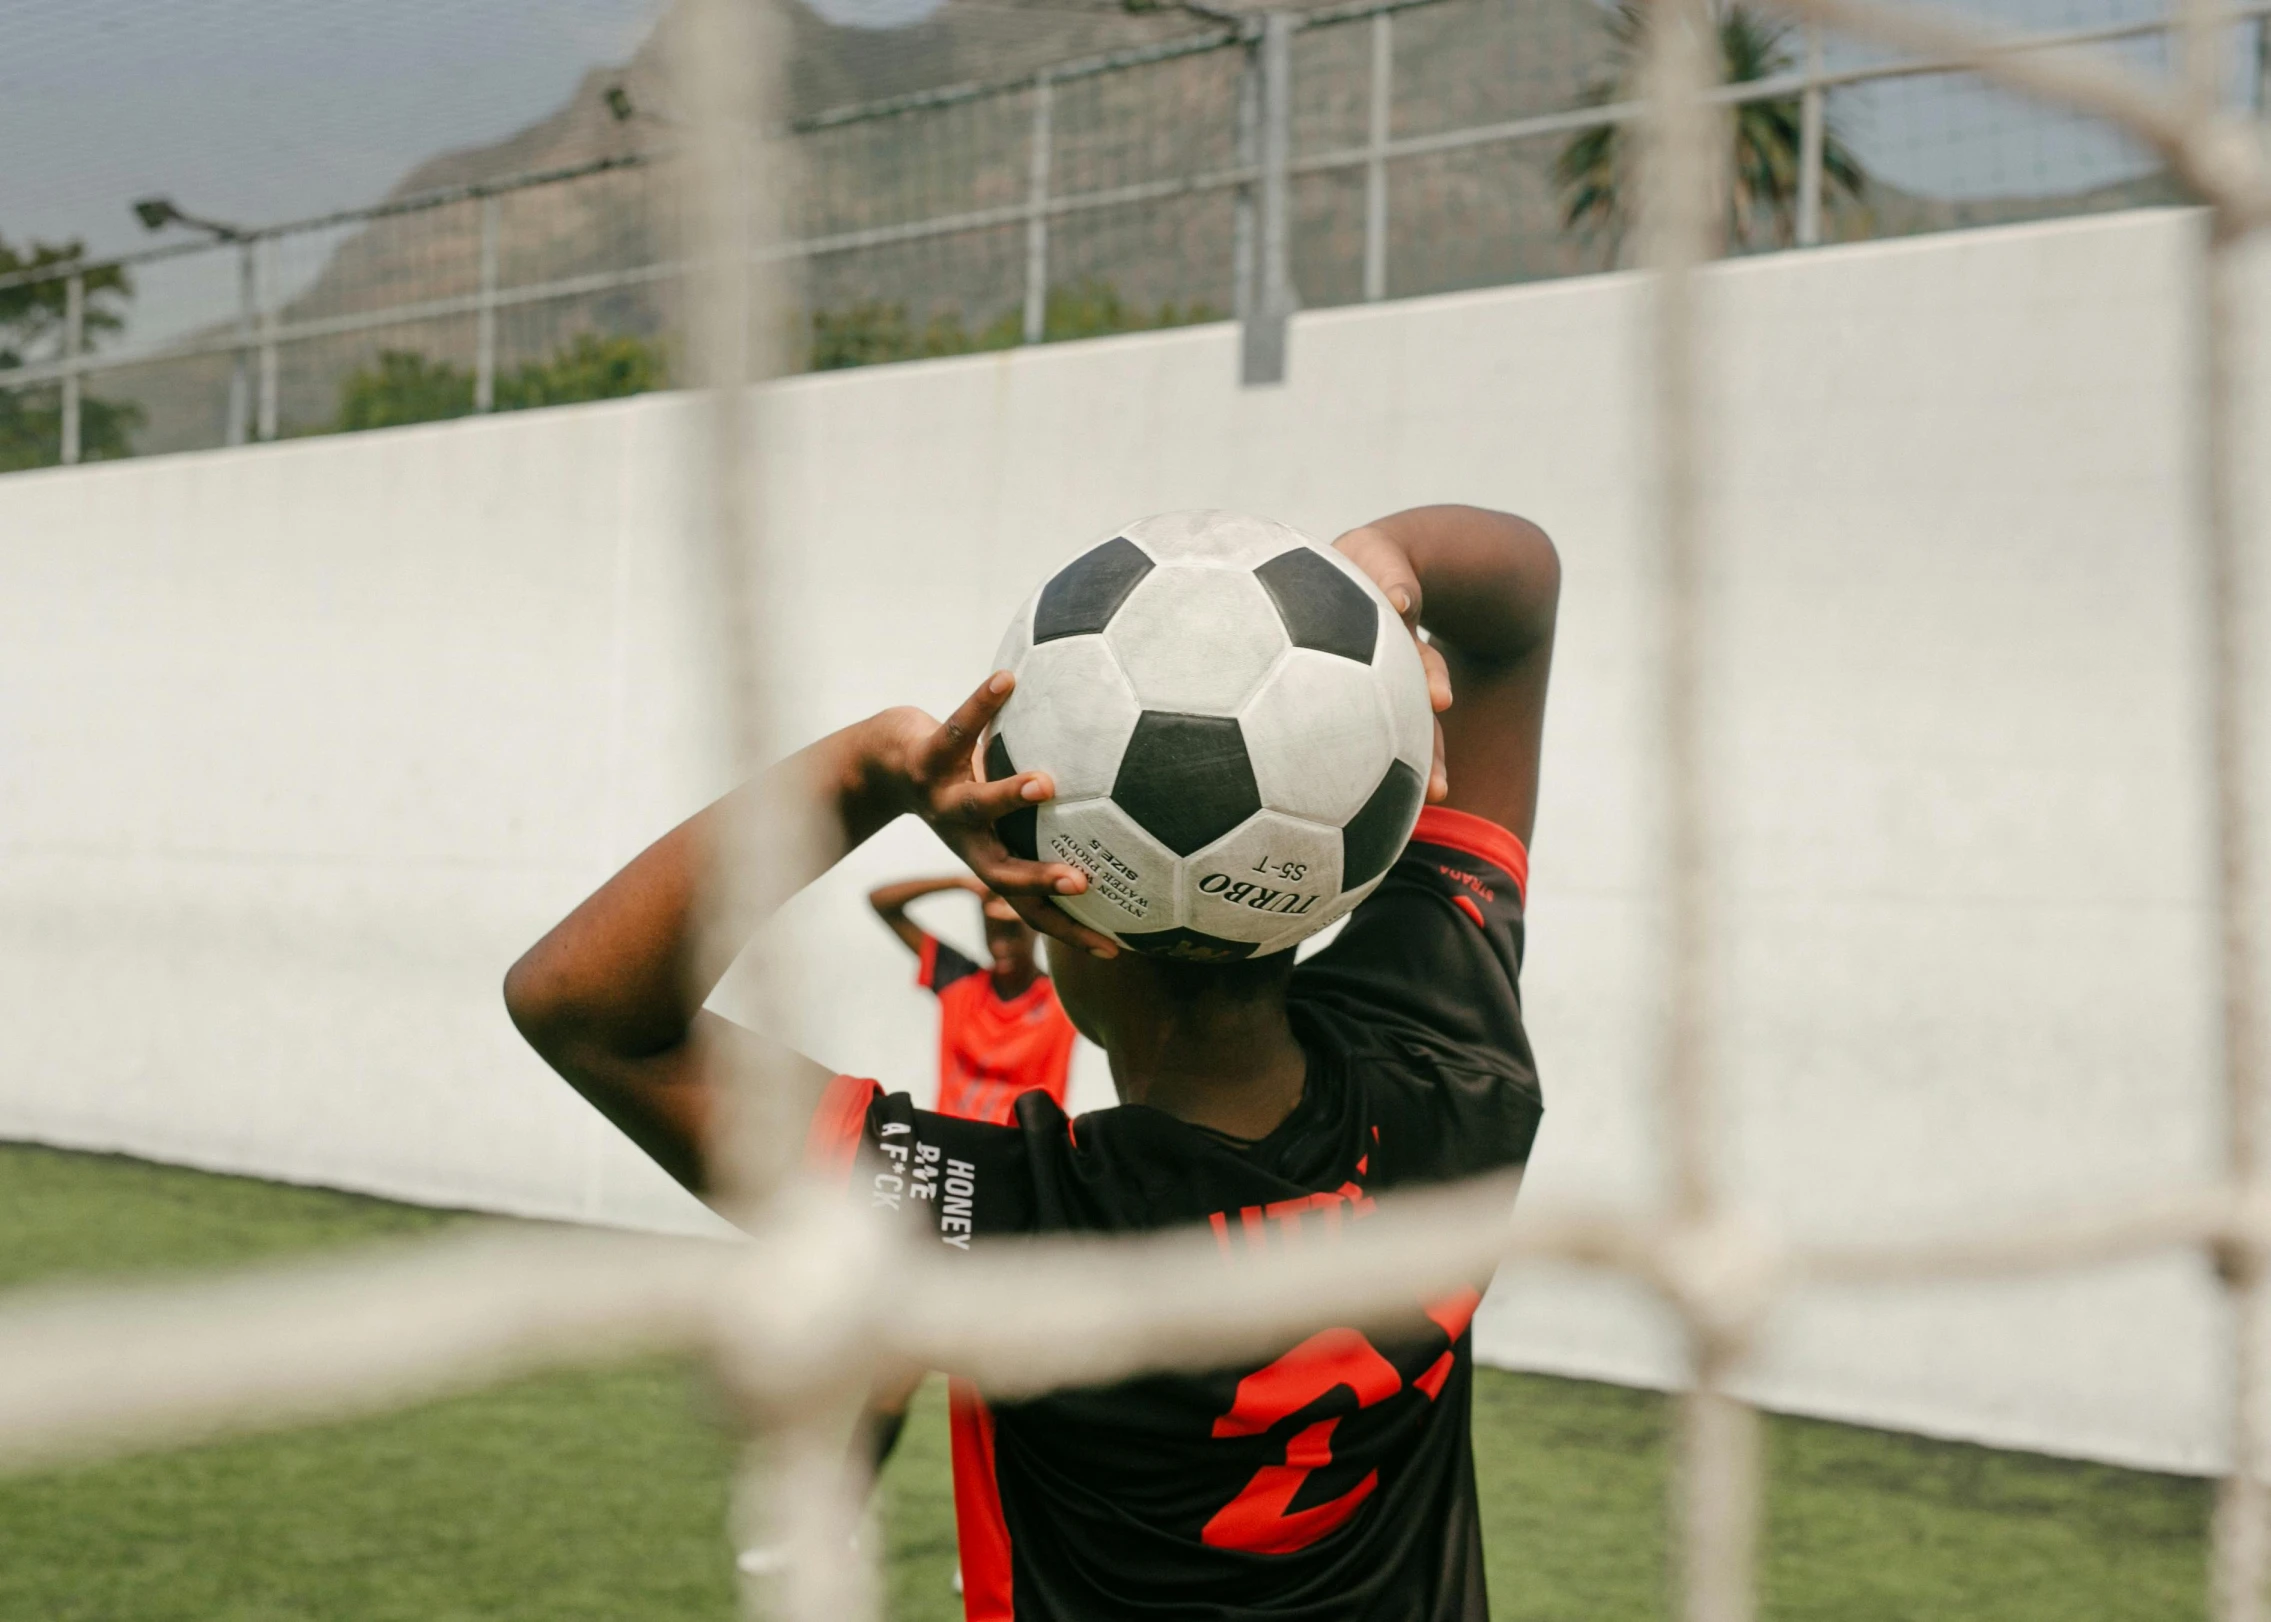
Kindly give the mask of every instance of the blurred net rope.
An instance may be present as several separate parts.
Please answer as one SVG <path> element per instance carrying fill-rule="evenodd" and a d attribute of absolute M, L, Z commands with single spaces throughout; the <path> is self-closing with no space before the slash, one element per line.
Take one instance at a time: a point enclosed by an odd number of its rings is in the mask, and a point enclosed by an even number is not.
<path fill-rule="evenodd" d="M 791 150 L 792 193 L 752 251 L 797 267 L 786 367 L 825 369 L 1431 293 L 1580 274 L 1631 261 L 1636 210 L 1616 141 L 1635 114 L 1639 8 L 1577 0 L 1296 0 L 1275 11 L 1288 33 L 1274 46 L 1262 9 L 988 6 L 971 0 L 904 34 L 824 28 L 792 4 L 780 16 L 795 73 L 767 124 Z M 456 148 L 418 164 L 381 203 L 277 222 L 206 219 L 151 197 L 134 205 L 181 239 L 128 253 L 63 253 L 0 270 L 0 408 L 13 403 L 0 470 L 270 440 L 641 391 L 685 381 L 687 104 L 667 62 L 692 13 L 677 7 L 620 67 L 593 73 L 564 105 L 500 142 Z M 1713 95 L 1744 111 L 1748 202 L 1729 219 L 1728 252 L 1861 239 L 2184 200 L 2182 176 L 2127 126 L 2014 95 L 1954 53 L 1820 21 L 1788 25 L 1736 6 L 1716 45 Z M 2172 60 L 2172 20 L 2118 0 L 2040 0 L 2029 40 L 2157 74 Z M 2271 0 L 2230 6 L 2222 93 L 2261 112 L 2271 91 Z M 123 195 L 89 215 L 88 175 L 25 196 L 74 218 L 128 222 Z"/>
<path fill-rule="evenodd" d="M 1784 1244 L 1729 1202 L 1714 1151 L 1723 1092 L 1713 1072 L 1707 895 L 1710 810 L 1701 740 L 1709 674 L 1702 583 L 1711 554 L 1696 285 L 1725 225 L 1725 144 L 1711 135 L 1730 98 L 1712 72 L 1705 0 L 1652 0 L 1635 119 L 1643 137 L 1641 243 L 1649 278 L 1666 922 L 1659 1100 L 1671 1160 L 1671 1200 L 1656 1216 L 1515 1206 L 1509 1180 L 1388 1197 L 1334 1246 L 1227 1264 L 1208 1234 L 1002 1243 L 949 1264 L 902 1249 L 840 1193 L 808 1182 L 790 1162 L 808 1103 L 765 1074 L 732 1075 L 725 1172 L 746 1244 L 566 1233 L 484 1236 L 365 1257 L 158 1286 L 21 1295 L 0 1305 L 0 1465 L 18 1469 L 396 1406 L 532 1370 L 679 1346 L 706 1351 L 753 1442 L 739 1510 L 790 1552 L 782 1582 L 760 1602 L 799 1622 L 875 1615 L 873 1578 L 851 1544 L 859 1493 L 842 1475 L 841 1427 L 885 1358 L 956 1370 L 1005 1396 L 1260 1356 L 1328 1323 L 1361 1326 L 1499 1265 L 1548 1260 L 1612 1269 L 1652 1287 L 1683 1324 L 1692 1362 L 1674 1490 L 1681 1606 L 1689 1622 L 1738 1622 L 1751 1615 L 1759 1456 L 1755 1415 L 1730 1388 L 1772 1302 L 1802 1286 L 2017 1276 L 2189 1245 L 2211 1256 L 2231 1303 L 2231 1459 L 2214 1524 L 2212 1606 L 2220 1622 L 2264 1616 L 2264 1261 L 2271 1248 L 2250 891 L 2243 524 L 2235 418 L 2241 245 L 2271 219 L 2271 172 L 2259 128 L 2226 107 L 2223 45 L 2235 13 L 2195 0 L 2177 18 L 2177 73 L 2153 80 L 2072 48 L 2047 50 L 1939 13 L 1854 0 L 1777 0 L 1795 16 L 1890 47 L 1958 63 L 2015 92 L 2119 125 L 2206 203 L 2210 225 L 2197 272 L 2191 463 L 2200 558 L 2204 731 L 2213 741 L 2214 903 L 2227 1166 L 2220 1182 L 1960 1240 L 1830 1247 Z M 756 81 L 758 15 L 741 0 L 700 0 L 683 55 L 690 336 L 705 408 L 694 465 L 695 551 L 712 575 L 722 745 L 746 767 L 772 758 L 766 547 L 746 474 L 753 423 L 746 383 L 779 370 L 784 279 L 741 251 L 797 193 L 760 131 L 779 89 Z M 718 950 L 796 857 L 793 817 L 761 819 L 712 876 Z M 793 999 L 792 966 L 772 962 L 765 995 Z"/>

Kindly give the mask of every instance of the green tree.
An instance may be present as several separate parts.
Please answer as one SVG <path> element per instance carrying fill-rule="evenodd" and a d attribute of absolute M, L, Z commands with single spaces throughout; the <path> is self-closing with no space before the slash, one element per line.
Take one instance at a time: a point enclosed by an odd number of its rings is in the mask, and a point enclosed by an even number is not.
<path fill-rule="evenodd" d="M 472 413 L 475 402 L 475 379 L 455 366 L 412 351 L 383 350 L 373 366 L 358 368 L 343 381 L 336 425 L 340 431 L 359 431 L 453 418 Z"/>
<path fill-rule="evenodd" d="M 495 409 L 515 410 L 625 396 L 667 386 L 667 360 L 659 345 L 632 336 L 604 337 L 586 332 L 545 360 L 526 363 L 496 378 Z M 371 366 L 359 368 L 343 381 L 335 427 L 343 432 L 449 419 L 472 414 L 475 404 L 475 380 L 471 372 L 413 351 L 385 350 Z"/>
<path fill-rule="evenodd" d="M 1008 347 L 1018 341 L 1014 327 L 1007 338 L 998 338 L 994 327 L 979 335 L 971 335 L 958 312 L 942 309 L 918 327 L 901 301 L 863 300 L 838 309 L 812 311 L 807 368 L 820 371 L 968 353 L 976 349 Z"/>
<path fill-rule="evenodd" d="M 655 343 L 629 336 L 604 337 L 586 332 L 544 362 L 525 364 L 497 380 L 495 405 L 502 411 L 622 397 L 667 387 L 668 370 L 663 350 Z"/>
<path fill-rule="evenodd" d="M 1044 303 L 1043 342 L 1055 342 L 1137 331 L 1156 330 L 1223 319 L 1222 313 L 1200 300 L 1182 306 L 1170 300 L 1151 310 L 1125 300 L 1110 279 L 1088 277 L 1049 289 Z M 1017 342 L 1022 333 L 1022 310 L 1004 313 L 987 331 L 986 337 L 1002 336 L 1004 344 Z"/>
<path fill-rule="evenodd" d="M 1010 308 L 973 333 L 957 311 L 941 310 L 918 327 L 902 302 L 869 300 L 812 314 L 808 365 L 816 371 L 1012 348 L 1023 342 L 1023 307 Z M 1044 301 L 1043 342 L 1052 342 L 1223 320 L 1222 312 L 1199 300 L 1183 305 L 1170 300 L 1150 309 L 1125 299 L 1109 279 L 1090 277 L 1050 288 Z"/>
<path fill-rule="evenodd" d="M 1747 102 L 1731 109 L 1727 129 L 1733 144 L 1726 226 L 1729 241 L 1747 246 L 1790 245 L 1795 239 L 1802 129 L 1802 98 L 1793 96 Z M 1631 222 L 1639 130 L 1631 123 L 1614 123 L 1581 131 L 1564 145 L 1555 164 L 1555 179 L 1564 200 L 1564 222 L 1570 228 L 1606 238 L 1613 263 Z M 1769 20 L 1736 2 L 1714 8 L 1722 83 L 1752 82 L 1793 72 L 1797 64 L 1790 26 Z M 1639 82 L 1649 12 L 1641 0 L 1620 0 L 1609 19 L 1610 71 L 1586 89 L 1584 104 L 1601 105 L 1640 98 Z M 1834 127 L 1824 127 L 1823 202 L 1837 195 L 1860 199 L 1868 184 L 1864 169 Z"/>
<path fill-rule="evenodd" d="M 62 355 L 67 311 L 67 280 L 57 278 L 0 288 L 0 473 L 59 463 L 62 449 L 62 409 L 60 384 L 20 390 L 5 387 L 5 372 Z M 80 411 L 80 453 L 83 460 L 110 459 L 132 455 L 131 432 L 142 423 L 141 408 L 131 403 L 106 400 L 82 388 Z M 82 346 L 89 351 L 124 325 L 123 307 L 133 294 L 130 280 L 122 266 L 104 265 L 89 268 L 83 275 Z M 0 275 L 66 265 L 84 257 L 83 242 L 33 243 L 19 251 L 0 239 Z"/>

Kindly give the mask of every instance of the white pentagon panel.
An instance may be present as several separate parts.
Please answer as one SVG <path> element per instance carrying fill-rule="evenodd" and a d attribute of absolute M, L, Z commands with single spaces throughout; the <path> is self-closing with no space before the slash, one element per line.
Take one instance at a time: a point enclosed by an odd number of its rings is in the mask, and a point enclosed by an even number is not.
<path fill-rule="evenodd" d="M 1233 511 L 1200 509 L 1167 513 L 1144 519 L 1120 532 L 1161 563 L 1183 562 L 1249 569 L 1293 547 L 1314 544 L 1296 528 L 1265 518 Z"/>
<path fill-rule="evenodd" d="M 1104 639 L 1083 635 L 1044 643 L 1026 653 L 1017 670 L 1018 682 L 995 725 L 1017 771 L 1048 771 L 1054 779 L 1057 799 L 1070 800 L 1109 793 L 1140 710 Z"/>
<path fill-rule="evenodd" d="M 1121 606 L 1104 635 L 1143 708 L 1208 715 L 1233 715 L 1289 644 L 1283 625 L 1261 584 L 1249 572 L 1169 564 L 1151 571 Z"/>
<path fill-rule="evenodd" d="M 1042 861 L 1065 861 L 1089 876 L 1090 889 L 1078 896 L 1056 898 L 1057 905 L 1077 920 L 1116 937 L 1124 931 L 1141 932 L 1173 928 L 1181 921 L 1177 904 L 1178 859 L 1147 834 L 1108 799 L 1097 798 L 1073 802 L 1053 801 L 1042 804 L 1037 822 L 1036 852 Z"/>
<path fill-rule="evenodd" d="M 1338 828 L 1357 813 L 1378 783 L 1396 749 L 1385 698 L 1374 669 L 1328 653 L 1296 647 L 1274 670 L 1238 716 L 1264 807 Z"/>
<path fill-rule="evenodd" d="M 1390 718 L 1395 755 L 1425 778 L 1432 766 L 1434 715 L 1427 691 L 1426 676 L 1417 647 L 1401 620 L 1383 605 L 1381 633 L 1371 669 Z"/>
<path fill-rule="evenodd" d="M 1034 608 L 1038 596 L 1037 592 L 1023 603 L 1013 617 L 998 646 L 990 671 L 1010 670 L 1015 673 L 1032 646 L 1031 629 Z"/>
<path fill-rule="evenodd" d="M 1329 918 L 1340 893 L 1341 836 L 1338 830 L 1264 810 L 1211 846 L 1185 859 L 1179 889 L 1186 926 L 1227 940 L 1290 944 Z"/>

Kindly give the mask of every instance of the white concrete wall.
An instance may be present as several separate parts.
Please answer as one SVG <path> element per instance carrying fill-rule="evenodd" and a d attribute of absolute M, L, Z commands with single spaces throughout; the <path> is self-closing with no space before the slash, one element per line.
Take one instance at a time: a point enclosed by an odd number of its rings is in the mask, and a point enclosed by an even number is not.
<path fill-rule="evenodd" d="M 701 621 L 681 523 L 684 402 L 663 398 L 0 480 L 0 1134 L 536 1214 L 684 1227 L 704 1219 L 519 1048 L 495 996 L 510 957 L 619 861 L 720 785 L 693 657 Z M 2158 1187 L 2208 1170 L 2216 1151 L 2185 457 L 2190 216 L 2154 213 L 1749 261 L 1716 272 L 1715 474 L 1721 968 L 1734 1187 L 1767 1220 L 1809 1236 L 1920 1233 Z M 1455 498 L 1516 507 L 1557 535 L 1568 575 L 1536 856 L 1528 998 L 1549 1100 L 1535 1195 L 1650 1199 L 1651 767 L 1638 296 L 1612 277 L 1303 316 L 1285 388 L 1235 389 L 1232 331 L 1219 327 L 796 380 L 766 399 L 768 505 L 794 552 L 796 732 L 809 736 L 892 701 L 947 705 L 980 674 L 1008 610 L 1049 565 L 1133 514 L 1192 504 L 1247 506 L 1324 533 L 1407 502 Z M 1755 1386 L 1778 1406 L 1988 1440 L 2197 1469 L 2219 1458 L 2218 1310 L 2198 1264 L 2180 1256 L 2048 1283 L 1818 1299 L 1783 1313 Z M 941 859 L 925 833 L 898 829 L 789 909 L 817 988 L 802 1040 L 829 1063 L 929 1088 L 931 1013 L 857 891 Z M 1496 1360 L 1653 1383 L 1677 1378 L 1665 1327 L 1626 1290 L 1580 1277 L 1504 1280 L 1477 1329 Z"/>

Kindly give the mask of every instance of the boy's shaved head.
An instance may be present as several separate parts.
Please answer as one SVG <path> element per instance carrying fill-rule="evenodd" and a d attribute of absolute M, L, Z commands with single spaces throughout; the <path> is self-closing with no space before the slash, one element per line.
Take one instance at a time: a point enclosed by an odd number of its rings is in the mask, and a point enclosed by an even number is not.
<path fill-rule="evenodd" d="M 1147 1021 L 1244 1005 L 1282 1003 L 1296 961 L 1292 950 L 1225 964 L 1203 964 L 1124 951 L 1108 961 L 1051 940 L 1047 947 L 1049 968 L 1068 1016 L 1085 1037 L 1110 1051 L 1128 1018 Z"/>

